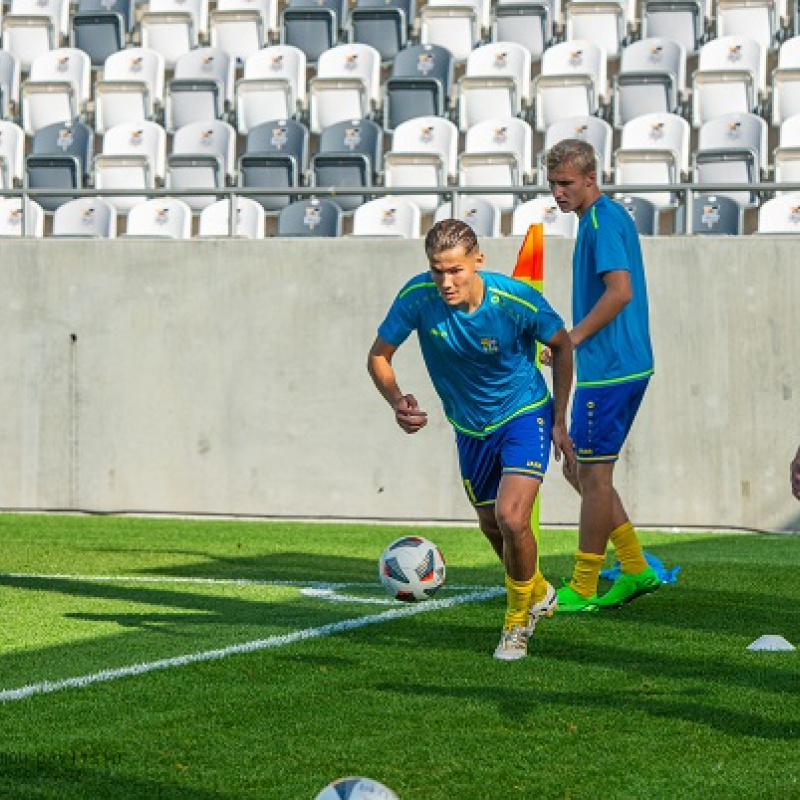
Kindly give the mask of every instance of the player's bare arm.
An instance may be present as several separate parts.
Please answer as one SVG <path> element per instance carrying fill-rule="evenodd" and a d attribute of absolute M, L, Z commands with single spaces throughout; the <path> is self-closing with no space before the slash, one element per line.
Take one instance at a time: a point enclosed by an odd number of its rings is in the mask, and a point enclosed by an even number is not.
<path fill-rule="evenodd" d="M 387 402 L 394 409 L 396 422 L 407 434 L 416 433 L 427 424 L 427 413 L 420 409 L 414 395 L 404 395 L 398 386 L 392 360 L 397 348 L 378 336 L 369 352 L 368 359 L 368 370 L 376 387 Z"/>
<path fill-rule="evenodd" d="M 566 421 L 566 414 L 573 378 L 573 346 L 569 335 L 563 327 L 547 342 L 553 371 L 553 422 L 551 435 L 553 444 L 554 455 L 556 460 L 560 460 L 563 453 L 566 464 L 571 468 L 575 458 L 572 442 L 569 436 Z"/>
<path fill-rule="evenodd" d="M 569 334 L 575 348 L 617 317 L 631 300 L 633 296 L 630 274 L 627 270 L 617 269 L 605 272 L 602 276 L 606 288 L 598 301 L 588 314 Z"/>

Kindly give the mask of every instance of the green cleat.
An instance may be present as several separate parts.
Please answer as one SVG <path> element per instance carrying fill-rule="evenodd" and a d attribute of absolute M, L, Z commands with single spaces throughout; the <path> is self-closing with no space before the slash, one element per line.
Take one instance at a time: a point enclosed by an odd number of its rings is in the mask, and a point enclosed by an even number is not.
<path fill-rule="evenodd" d="M 565 580 L 564 583 L 556 592 L 557 600 L 557 605 L 555 609 L 555 614 L 585 612 L 592 612 L 597 610 L 599 598 L 596 593 L 586 598 L 572 589 Z"/>
<path fill-rule="evenodd" d="M 599 609 L 612 609 L 617 608 L 645 594 L 653 592 L 659 588 L 661 581 L 654 569 L 649 566 L 644 570 L 638 573 L 630 573 L 622 572 L 614 581 L 610 589 L 598 600 L 597 605 Z"/>

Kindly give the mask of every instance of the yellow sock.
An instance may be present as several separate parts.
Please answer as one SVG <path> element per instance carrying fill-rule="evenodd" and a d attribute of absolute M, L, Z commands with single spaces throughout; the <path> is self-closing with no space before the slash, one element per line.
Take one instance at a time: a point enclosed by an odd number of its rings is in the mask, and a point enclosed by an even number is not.
<path fill-rule="evenodd" d="M 578 550 L 572 578 L 569 585 L 574 591 L 584 597 L 590 597 L 596 594 L 600 570 L 604 561 L 604 555 L 588 553 Z"/>
<path fill-rule="evenodd" d="M 648 564 L 632 523 L 628 521 L 614 530 L 610 535 L 610 539 L 615 548 L 617 557 L 624 572 L 634 574 L 641 572 L 647 568 Z"/>
<path fill-rule="evenodd" d="M 535 577 L 525 581 L 517 581 L 505 575 L 505 583 L 507 594 L 507 607 L 504 625 L 508 631 L 515 625 L 526 626 L 528 610 L 531 603 L 531 597 L 534 589 Z"/>
<path fill-rule="evenodd" d="M 531 599 L 532 603 L 537 603 L 541 601 L 545 598 L 547 592 L 548 582 L 538 568 L 533 577 L 533 589 Z"/>

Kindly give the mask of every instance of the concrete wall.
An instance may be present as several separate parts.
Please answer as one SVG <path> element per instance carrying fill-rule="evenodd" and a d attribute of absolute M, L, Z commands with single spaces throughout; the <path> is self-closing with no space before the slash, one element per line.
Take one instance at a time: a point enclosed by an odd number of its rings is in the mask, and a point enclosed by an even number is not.
<path fill-rule="evenodd" d="M 152 242 L 148 241 L 0 241 L 0 342 L 0 506 L 6 508 L 472 520 L 472 512 L 461 490 L 451 431 L 443 419 L 413 340 L 400 350 L 396 362 L 403 389 L 416 394 L 433 419 L 417 437 L 402 434 L 365 373 L 365 357 L 378 324 L 401 282 L 425 266 L 420 242 L 342 239 L 318 242 L 297 240 Z M 641 524 L 747 527 L 800 531 L 800 505 L 789 494 L 788 463 L 800 439 L 799 240 L 752 237 L 732 239 L 665 238 L 645 241 L 657 372 L 619 468 L 619 485 L 633 518 Z M 568 319 L 571 242 L 547 240 L 546 295 Z M 550 469 L 543 496 L 543 521 L 575 524 L 578 504 L 556 469 Z M 507 272 L 513 265 L 520 239 L 485 241 L 489 268 Z"/>

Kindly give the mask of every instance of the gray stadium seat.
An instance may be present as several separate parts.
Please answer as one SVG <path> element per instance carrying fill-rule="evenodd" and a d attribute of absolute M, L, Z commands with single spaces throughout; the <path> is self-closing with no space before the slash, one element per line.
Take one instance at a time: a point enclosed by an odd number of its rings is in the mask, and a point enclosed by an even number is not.
<path fill-rule="evenodd" d="M 305 53 L 308 62 L 314 64 L 325 50 L 332 48 L 338 43 L 346 25 L 347 3 L 343 0 L 291 0 L 282 13 L 281 36 L 281 43 L 295 46 Z"/>
<path fill-rule="evenodd" d="M 738 235 L 742 232 L 743 222 L 743 210 L 741 205 L 731 198 L 714 194 L 699 194 L 694 197 L 691 211 L 692 215 L 692 233 L 696 235 Z"/>
<path fill-rule="evenodd" d="M 343 213 L 341 208 L 333 201 L 322 199 L 306 199 L 292 203 L 281 211 L 278 220 L 278 237 L 337 237 L 341 235 Z"/>
<path fill-rule="evenodd" d="M 27 189 L 59 189 L 82 188 L 91 168 L 92 163 L 94 131 L 79 120 L 68 123 L 50 125 L 38 130 L 33 139 L 32 151 L 25 159 L 25 184 Z M 38 195 L 33 198 L 48 212 L 52 212 L 61 205 L 72 198 L 65 196 L 44 196 Z"/>
<path fill-rule="evenodd" d="M 617 198 L 626 208 L 633 220 L 640 235 L 656 235 L 658 232 L 658 207 L 652 202 L 642 197 L 628 195 Z"/>
<path fill-rule="evenodd" d="M 350 11 L 350 41 L 372 45 L 379 52 L 384 63 L 391 63 L 397 54 L 406 46 L 409 35 L 413 29 L 416 12 L 416 3 L 412 0 L 357 0 L 355 7 Z"/>
<path fill-rule="evenodd" d="M 240 188 L 290 188 L 302 185 L 308 168 L 309 134 L 307 128 L 302 123 L 289 119 L 282 119 L 263 123 L 250 130 L 247 136 L 245 151 L 238 161 L 238 179 Z M 253 199 L 257 200 L 267 212 L 278 212 L 294 199 L 291 195 L 254 195 Z"/>
<path fill-rule="evenodd" d="M 453 57 L 446 48 L 435 45 L 410 45 L 396 55 L 392 69 L 392 73 L 385 85 L 383 128 L 391 132 L 402 122 L 419 116 L 445 116 L 448 109 L 448 102 L 453 82 Z"/>

